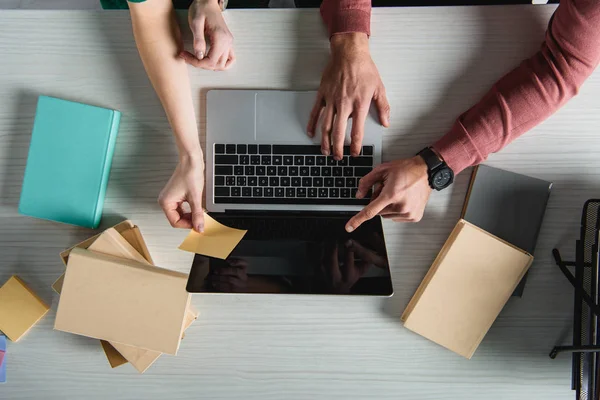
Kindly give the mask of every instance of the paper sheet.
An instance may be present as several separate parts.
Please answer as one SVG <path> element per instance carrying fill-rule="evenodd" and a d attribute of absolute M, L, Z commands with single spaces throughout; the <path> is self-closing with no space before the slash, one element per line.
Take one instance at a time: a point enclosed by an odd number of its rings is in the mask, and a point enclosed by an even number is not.
<path fill-rule="evenodd" d="M 199 233 L 192 230 L 178 248 L 182 250 L 207 256 L 223 259 L 227 258 L 231 252 L 243 238 L 247 231 L 228 227 L 216 221 L 206 213 L 204 213 L 204 233 Z"/>
<path fill-rule="evenodd" d="M 183 273 L 152 266 L 133 261 L 77 248 L 70 253 L 63 287 L 59 302 L 54 326 L 56 330 L 109 341 L 127 344 L 145 349 L 176 355 L 179 345 L 186 312 L 191 296 L 185 289 L 188 275 Z"/>

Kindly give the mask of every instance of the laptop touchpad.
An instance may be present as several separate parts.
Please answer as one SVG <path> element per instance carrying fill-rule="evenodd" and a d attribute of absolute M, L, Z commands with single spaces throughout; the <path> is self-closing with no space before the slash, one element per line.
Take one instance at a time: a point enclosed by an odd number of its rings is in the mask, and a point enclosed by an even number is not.
<path fill-rule="evenodd" d="M 258 142 L 271 142 L 280 143 L 284 142 L 312 144 L 313 140 L 307 136 L 306 129 L 309 118 L 316 96 L 316 92 L 299 92 L 273 91 L 271 92 L 261 92 L 257 93 L 256 102 L 256 137 Z"/>

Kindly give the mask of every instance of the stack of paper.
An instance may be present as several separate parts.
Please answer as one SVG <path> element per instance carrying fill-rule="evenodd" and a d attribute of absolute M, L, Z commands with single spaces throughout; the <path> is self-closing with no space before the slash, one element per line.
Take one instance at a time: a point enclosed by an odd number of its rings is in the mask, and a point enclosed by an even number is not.
<path fill-rule="evenodd" d="M 52 286 L 61 295 L 54 329 L 99 339 L 112 368 L 130 362 L 138 371 L 143 372 L 164 353 L 176 355 L 185 329 L 196 319 L 198 314 L 190 305 L 190 296 L 185 289 L 188 275 L 154 266 L 151 258 L 138 228 L 126 221 L 60 254 L 67 265 L 66 273 Z"/>
<path fill-rule="evenodd" d="M 402 317 L 405 327 L 467 358 L 471 358 L 480 343 L 531 264 L 533 257 L 524 251 L 463 220 L 460 220 L 435 260 L 407 307 Z"/>

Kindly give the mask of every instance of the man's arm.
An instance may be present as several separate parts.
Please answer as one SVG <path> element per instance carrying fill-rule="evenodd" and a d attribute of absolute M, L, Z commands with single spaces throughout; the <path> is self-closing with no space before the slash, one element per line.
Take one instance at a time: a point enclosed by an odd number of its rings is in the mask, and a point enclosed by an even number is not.
<path fill-rule="evenodd" d="M 365 123 L 371 102 L 374 101 L 377 107 L 381 124 L 385 126 L 389 126 L 389 106 L 383 84 L 369 51 L 370 18 L 371 8 L 370 0 L 324 0 L 321 7 L 321 13 L 330 35 L 331 58 L 323 74 L 315 103 L 307 127 L 308 136 L 314 137 L 319 119 L 322 117 L 321 132 L 321 150 L 323 155 L 330 155 L 332 150 L 335 159 L 340 160 L 343 155 L 344 141 L 348 118 L 352 118 L 351 146 L 350 151 L 353 156 L 360 154 Z"/>
<path fill-rule="evenodd" d="M 164 108 L 175 137 L 180 157 L 180 163 L 173 177 L 161 195 L 160 202 L 170 222 L 174 227 L 193 228 L 201 231 L 203 224 L 202 196 L 203 182 L 203 156 L 200 144 L 186 61 L 178 56 L 182 50 L 179 28 L 176 21 L 171 0 L 149 0 L 142 3 L 129 3 L 134 35 L 142 61 L 152 84 Z M 181 210 L 181 205 L 185 201 L 189 202 L 193 214 L 184 214 Z M 172 196 L 173 192 L 177 192 L 176 197 Z"/>
<path fill-rule="evenodd" d="M 562 0 L 550 23 L 544 44 L 539 52 L 498 81 L 479 103 L 458 118 L 452 129 L 433 146 L 454 172 L 458 173 L 467 167 L 482 162 L 491 153 L 499 150 L 549 116 L 575 95 L 584 81 L 593 71 L 600 61 L 600 0 Z M 378 214 L 396 221 L 416 222 L 421 219 L 431 191 L 428 181 L 427 165 L 421 157 L 417 156 L 409 159 L 382 164 L 360 180 L 357 197 L 362 197 L 374 184 L 380 184 L 369 205 L 351 219 L 345 227 L 351 232 L 364 222 Z"/>
<path fill-rule="evenodd" d="M 456 174 L 485 160 L 489 154 L 500 150 L 512 141 L 550 116 L 576 94 L 584 81 L 594 70 L 600 61 L 600 0 L 562 0 L 551 20 L 544 42 L 540 51 L 498 81 L 480 102 L 459 117 L 449 132 L 434 144 L 434 148 L 443 158 Z"/>
<path fill-rule="evenodd" d="M 323 0 L 320 10 L 324 21 L 327 26 L 330 37 L 336 34 L 355 32 L 363 33 L 370 37 L 371 0 Z"/>

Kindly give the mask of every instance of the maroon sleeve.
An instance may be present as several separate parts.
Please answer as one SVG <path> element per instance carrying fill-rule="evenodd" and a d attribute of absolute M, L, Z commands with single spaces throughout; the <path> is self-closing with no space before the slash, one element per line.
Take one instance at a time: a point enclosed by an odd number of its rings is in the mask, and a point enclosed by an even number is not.
<path fill-rule="evenodd" d="M 323 0 L 320 8 L 322 17 L 327 26 L 330 37 L 336 34 L 355 32 L 362 32 L 370 36 L 371 0 Z"/>
<path fill-rule="evenodd" d="M 485 160 L 489 154 L 500 150 L 512 141 L 550 116 L 576 94 L 585 80 L 594 70 L 600 61 L 600 0 L 562 0 L 550 22 L 541 50 L 498 81 L 478 103 L 459 117 L 449 132 L 433 145 L 434 149 L 440 154 L 456 174 L 470 166 L 478 164 Z"/>

